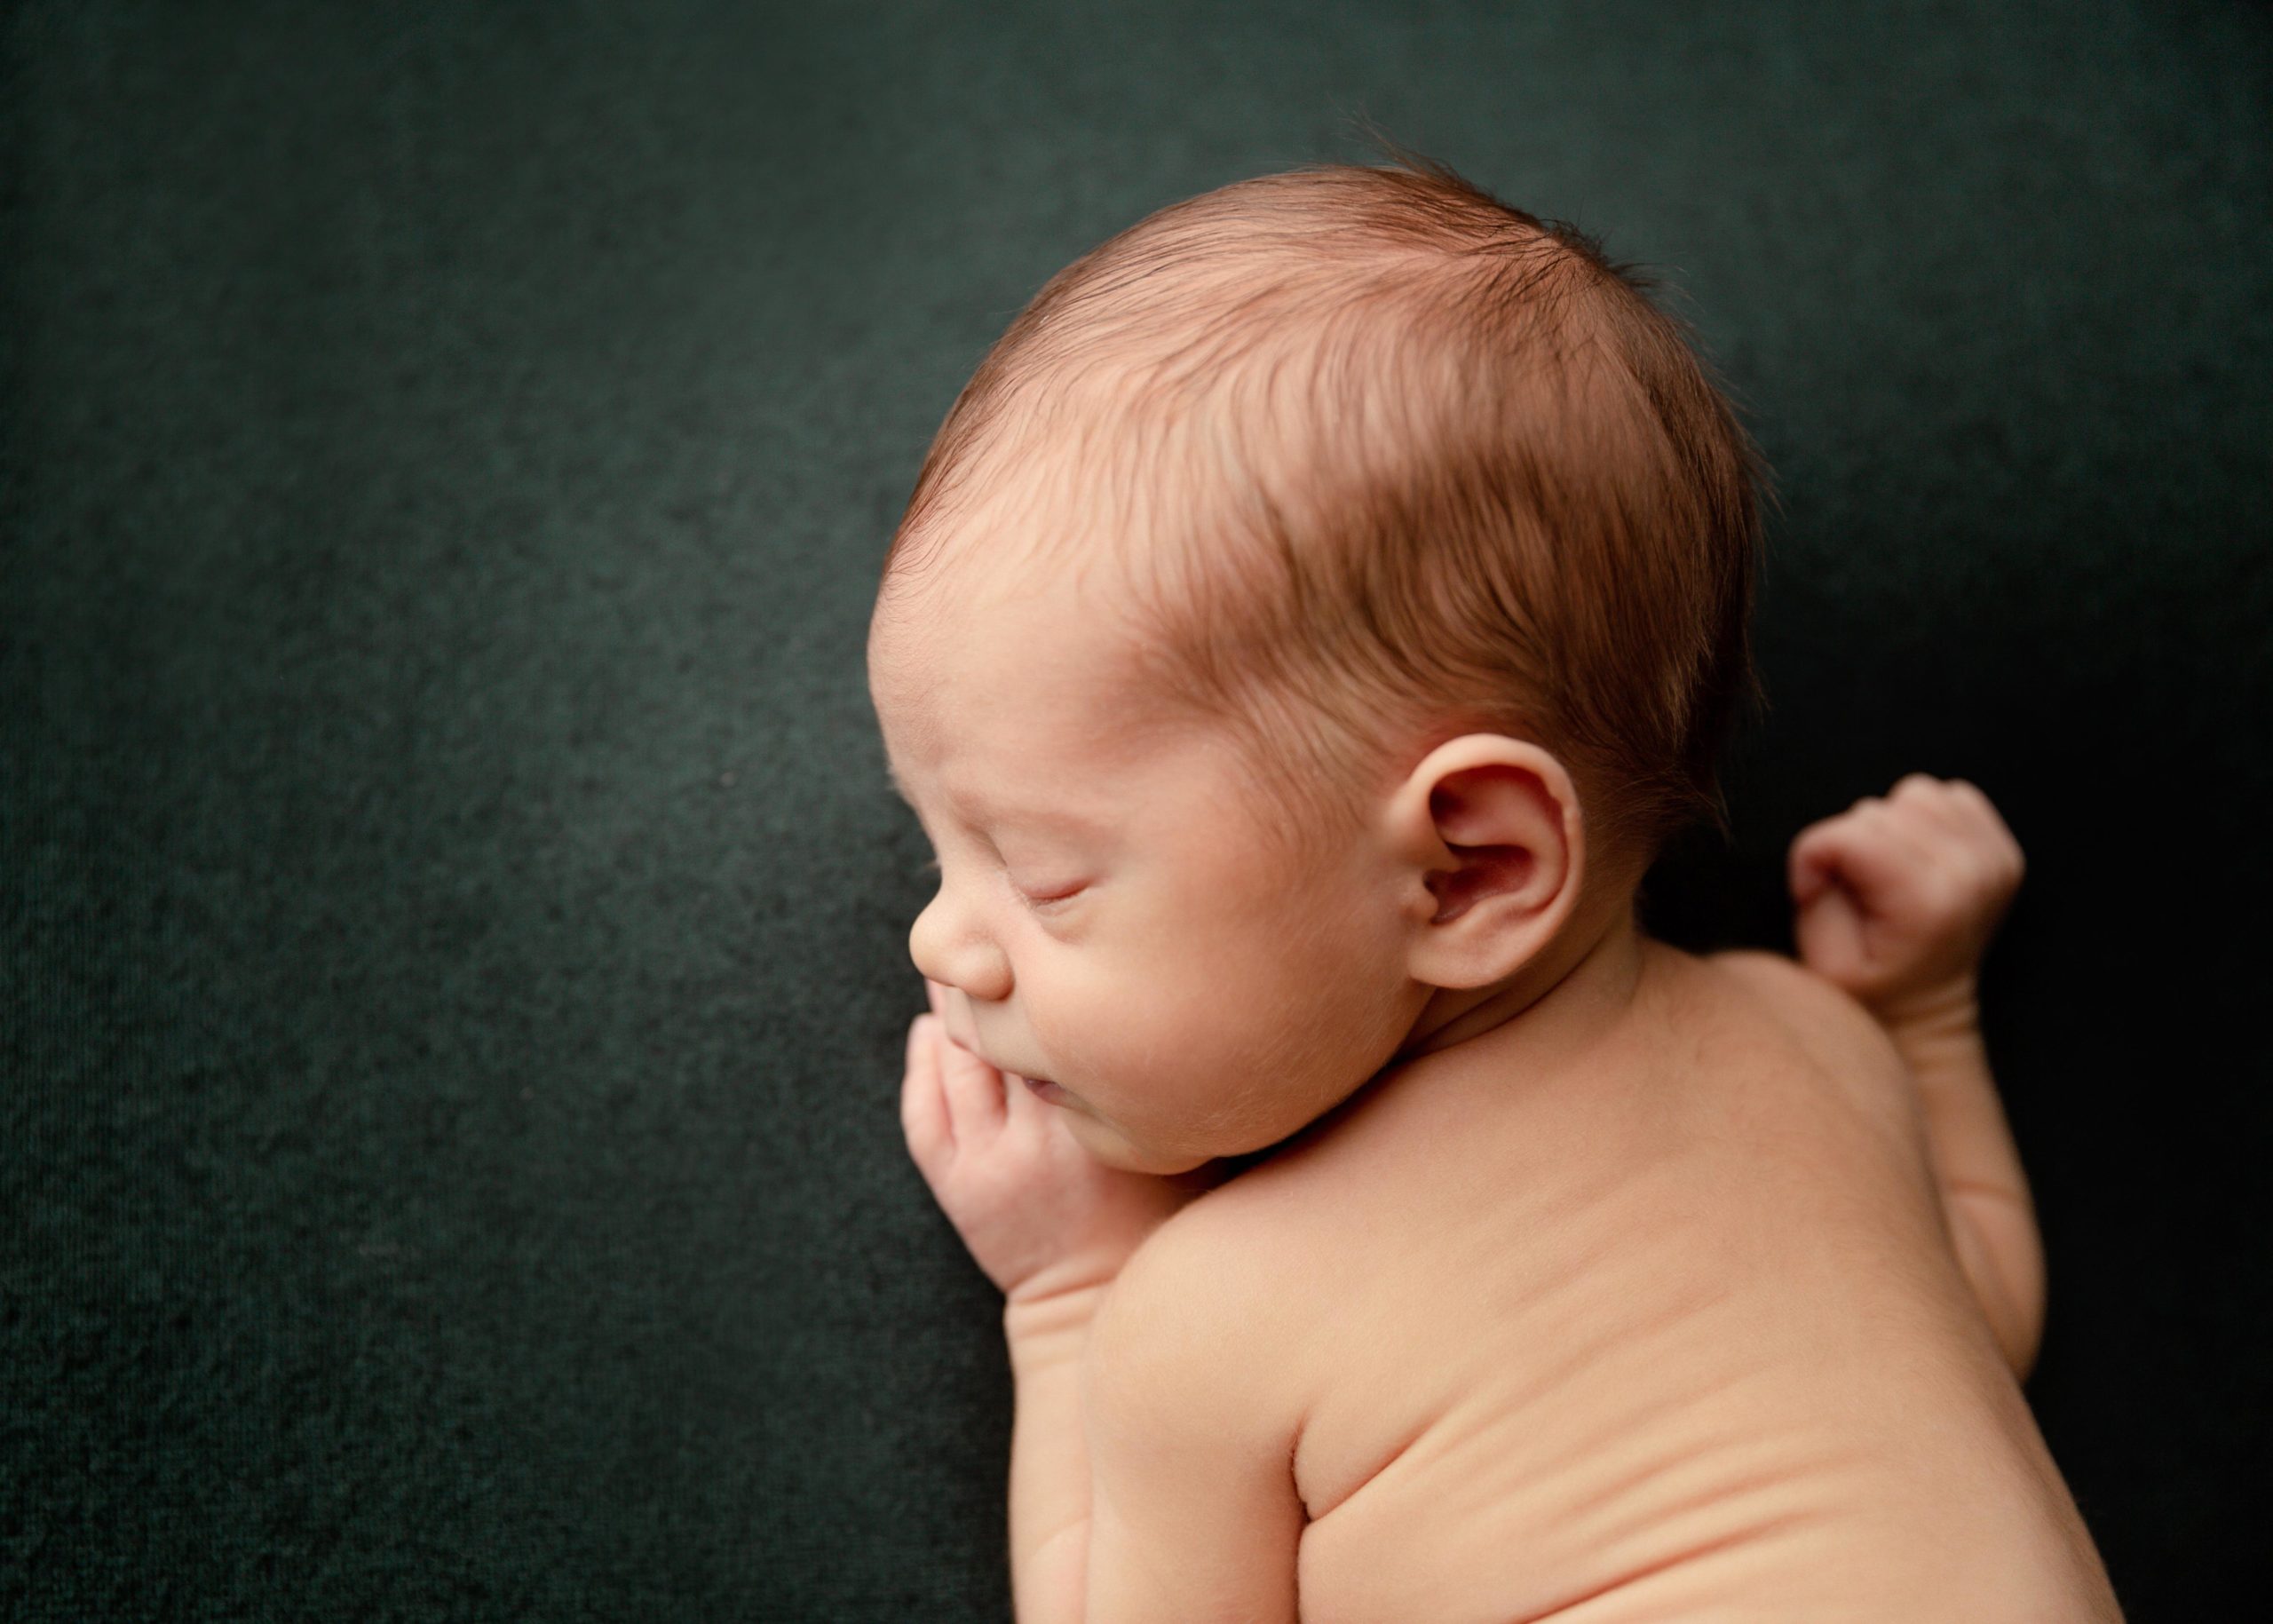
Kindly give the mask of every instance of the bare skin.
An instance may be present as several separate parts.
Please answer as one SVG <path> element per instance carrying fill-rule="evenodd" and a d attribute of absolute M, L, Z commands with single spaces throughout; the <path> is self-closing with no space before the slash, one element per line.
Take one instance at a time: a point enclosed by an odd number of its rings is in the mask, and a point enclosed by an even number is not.
<path fill-rule="evenodd" d="M 926 660 L 881 616 L 870 669 L 888 749 L 941 851 L 943 889 L 910 938 L 933 1005 L 911 1028 L 901 1111 L 912 1156 L 978 1264 L 1001 1287 L 1018 1397 L 1010 1509 L 1014 1597 L 1026 1624 L 1055 1620 L 2111 1619 L 2119 1616 L 2102 1567 L 2017 1389 L 2041 1323 L 2041 1267 L 2026 1192 L 1970 1018 L 1977 960 L 2020 877 L 2018 847 L 1978 791 L 1918 777 L 1802 834 L 1792 853 L 1802 964 L 1770 955 L 1686 955 L 1635 928 L 1629 881 L 1597 876 L 1576 793 L 1557 760 L 1529 741 L 1469 734 L 1428 751 L 1330 873 L 1269 875 L 1219 806 L 1221 758 L 1187 743 L 1105 756 L 1079 649 L 1051 643 L 1067 606 Z M 1014 827 L 1019 800 L 1068 793 L 1097 820 L 1084 836 Z M 1278 1146 L 1226 1183 L 1222 1160 Z M 1070 885 L 1064 914 L 1031 900 Z"/>

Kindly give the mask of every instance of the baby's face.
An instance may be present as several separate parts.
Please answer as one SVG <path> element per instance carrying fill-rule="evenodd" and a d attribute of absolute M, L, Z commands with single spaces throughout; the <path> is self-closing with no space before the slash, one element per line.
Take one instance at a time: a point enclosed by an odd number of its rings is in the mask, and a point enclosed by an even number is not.
<path fill-rule="evenodd" d="M 1072 1132 L 1101 1161 L 1134 1170 L 1168 1174 L 1276 1143 L 1342 1101 L 1392 1057 L 1428 992 L 1406 977 L 1390 864 L 1362 840 L 1321 870 L 1286 873 L 1250 827 L 1281 812 L 1239 788 L 1228 740 L 1172 726 L 1121 677 L 1123 630 L 1064 570 L 1050 580 L 989 582 L 960 560 L 946 581 L 878 611 L 870 632 L 868 676 L 889 764 L 937 852 L 940 888 L 911 928 L 910 953 L 923 975 L 946 986 L 949 1034 L 1007 1073 L 1057 1083 Z"/>

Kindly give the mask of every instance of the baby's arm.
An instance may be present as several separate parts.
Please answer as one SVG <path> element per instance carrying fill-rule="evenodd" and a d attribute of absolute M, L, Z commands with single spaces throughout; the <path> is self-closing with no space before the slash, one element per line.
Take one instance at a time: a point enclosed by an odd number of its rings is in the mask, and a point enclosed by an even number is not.
<path fill-rule="evenodd" d="M 942 988 L 927 982 L 932 1010 L 910 1025 L 900 1114 L 911 1157 L 979 1267 L 1004 1295 L 1003 1323 L 1016 1390 L 1008 1514 L 1015 1616 L 1023 1622 L 1081 1619 L 1091 1584 L 1092 1468 L 1085 1431 L 1083 1377 L 1092 1325 L 1128 1263 L 1162 1224 L 1216 1181 L 1214 1165 L 1169 1178 L 1105 1168 L 1073 1140 L 1060 1111 L 956 1042 L 946 1029 Z"/>
<path fill-rule="evenodd" d="M 1917 1078 L 1928 1138 L 1959 1260 L 2008 1359 L 2021 1376 L 2033 1365 L 2041 1333 L 2045 1290 L 2042 1251 L 2028 1187 L 1989 1067 L 1978 1025 L 1977 974 L 1983 954 L 2022 880 L 2022 850 L 1989 800 L 1971 784 L 1912 774 L 1898 781 L 1886 799 L 1873 797 L 1801 833 L 1789 853 L 1799 955 L 1808 967 L 1848 991 L 1880 1018 Z"/>

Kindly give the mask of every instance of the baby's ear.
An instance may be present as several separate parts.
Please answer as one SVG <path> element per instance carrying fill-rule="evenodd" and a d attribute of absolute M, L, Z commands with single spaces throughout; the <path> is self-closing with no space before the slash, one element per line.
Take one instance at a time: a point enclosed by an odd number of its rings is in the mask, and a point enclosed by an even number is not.
<path fill-rule="evenodd" d="M 1585 845 L 1580 802 L 1571 776 L 1554 755 L 1527 741 L 1496 734 L 1472 734 L 1440 745 L 1412 772 L 1394 800 L 1398 847 L 1414 867 L 1414 913 L 1417 931 L 1413 974 L 1430 985 L 1453 987 L 1481 986 L 1504 978 L 1548 945 L 1575 907 L 1584 875 Z"/>

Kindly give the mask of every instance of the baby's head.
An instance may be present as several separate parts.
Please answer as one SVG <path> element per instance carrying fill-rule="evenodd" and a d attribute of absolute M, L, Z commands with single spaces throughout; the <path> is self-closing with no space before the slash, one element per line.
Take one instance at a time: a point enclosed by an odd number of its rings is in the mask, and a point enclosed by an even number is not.
<path fill-rule="evenodd" d="M 1701 816 L 1722 820 L 1715 760 L 1752 678 L 1746 633 L 1757 540 L 1755 454 L 1675 324 L 1579 234 L 1510 210 L 1426 160 L 1390 170 L 1322 165 L 1236 184 L 1160 211 L 1059 272 L 1016 320 L 957 399 L 928 455 L 887 560 L 869 642 L 870 680 L 888 755 L 939 853 L 942 885 L 910 936 L 917 967 L 948 987 L 950 1033 L 1006 1072 L 1057 1081 L 1075 1136 L 1107 1162 L 1165 1174 L 1274 1144 L 1342 1101 L 1408 1047 L 1425 1012 L 1548 974 L 1631 912 L 1634 887 L 1667 837 Z"/>

